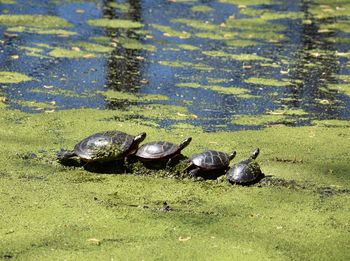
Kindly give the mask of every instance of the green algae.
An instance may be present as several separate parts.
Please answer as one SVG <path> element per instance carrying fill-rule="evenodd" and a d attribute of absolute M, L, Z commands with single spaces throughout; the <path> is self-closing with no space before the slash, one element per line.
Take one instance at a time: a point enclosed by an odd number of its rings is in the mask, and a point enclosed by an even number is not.
<path fill-rule="evenodd" d="M 268 5 L 274 3 L 278 3 L 278 1 L 274 0 L 220 0 L 217 2 L 224 3 L 233 4 L 248 5 L 246 6 L 253 5 Z"/>
<path fill-rule="evenodd" d="M 192 51 L 200 49 L 199 47 L 187 44 L 178 44 L 177 46 L 181 48 L 182 49 Z"/>
<path fill-rule="evenodd" d="M 200 38 L 206 38 L 216 40 L 222 40 L 233 39 L 240 33 L 236 32 L 235 32 L 217 31 L 209 31 L 205 32 L 199 32 L 194 35 Z"/>
<path fill-rule="evenodd" d="M 269 111 L 268 114 L 273 115 L 283 115 L 296 116 L 300 116 L 305 115 L 308 113 L 301 109 L 291 108 L 285 107 L 287 108 L 277 109 L 273 111 Z"/>
<path fill-rule="evenodd" d="M 93 41 L 100 43 L 107 44 L 111 42 L 111 38 L 107 36 L 95 36 L 88 38 L 91 39 Z"/>
<path fill-rule="evenodd" d="M 231 94 L 239 96 L 244 95 L 246 96 L 244 97 L 249 97 L 247 89 L 236 87 L 225 87 L 218 85 L 205 85 L 194 82 L 188 82 L 184 83 L 178 83 L 175 85 L 179 87 L 198 88 L 206 89 L 210 90 L 225 94 Z"/>
<path fill-rule="evenodd" d="M 117 115 L 119 111 L 111 111 L 88 109 L 61 111 L 48 114 L 28 114 L 0 109 L 0 124 L 8 128 L 1 128 L 0 175 L 3 195 L 0 206 L 2 215 L 0 252 L 1 256 L 19 259 L 97 259 L 103 257 L 123 260 L 132 257 L 136 259 L 157 259 L 184 260 L 189 259 L 232 260 L 236 258 L 244 260 L 318 260 L 323 259 L 346 260 L 349 256 L 348 231 L 349 196 L 346 192 L 322 197 L 327 186 L 331 192 L 349 187 L 349 153 L 343 141 L 349 138 L 348 125 L 341 128 L 317 126 L 294 128 L 280 126 L 257 131 L 246 131 L 207 133 L 197 128 L 193 134 L 189 125 L 169 130 L 143 125 L 139 123 L 105 120 Z M 142 176 L 91 173 L 81 168 L 66 168 L 55 162 L 55 152 L 62 147 L 71 148 L 81 139 L 93 133 L 116 128 L 134 135 L 145 130 L 149 136 L 145 142 L 155 140 L 167 140 L 177 143 L 189 135 L 193 135 L 193 141 L 182 153 L 187 156 L 205 149 L 213 148 L 228 152 L 238 148 L 237 161 L 243 159 L 256 147 L 262 148 L 258 160 L 265 174 L 297 182 L 303 186 L 290 187 L 274 185 L 258 187 L 246 187 L 232 186 L 216 181 L 199 182 Z M 162 205 L 165 200 L 172 211 L 162 211 Z M 30 153 L 35 153 L 36 157 L 29 157 Z"/>
<path fill-rule="evenodd" d="M 212 24 L 208 22 L 204 22 L 200 20 L 190 19 L 181 18 L 177 18 L 175 19 L 171 19 L 171 22 L 184 24 L 187 26 L 194 28 L 194 29 L 207 30 L 211 31 L 212 30 L 216 30 L 218 29 L 218 25 Z"/>
<path fill-rule="evenodd" d="M 50 58 L 50 57 L 43 54 L 45 50 L 40 48 L 27 46 L 18 46 L 18 49 L 23 50 L 25 51 L 25 55 L 33 57 L 44 58 Z"/>
<path fill-rule="evenodd" d="M 128 20 L 118 19 L 90 19 L 92 20 L 88 20 L 87 23 L 92 26 L 101 27 L 113 28 L 130 29 L 139 28 L 143 27 L 143 23 L 142 25 L 141 23 Z"/>
<path fill-rule="evenodd" d="M 34 79 L 24 74 L 16 72 L 2 71 L 0 71 L 0 83 L 10 83 L 8 84 L 15 83 L 20 83 L 22 82 L 34 80 Z"/>
<path fill-rule="evenodd" d="M 344 17 L 349 16 L 350 5 L 349 2 L 328 1 L 320 2 L 322 1 L 316 1 L 319 3 L 317 4 L 312 5 L 309 11 L 314 17 L 318 19 L 322 19 L 336 17 Z"/>
<path fill-rule="evenodd" d="M 331 90 L 336 91 L 340 93 L 342 93 L 350 97 L 350 83 L 347 84 L 328 84 L 327 87 L 330 91 Z"/>
<path fill-rule="evenodd" d="M 156 51 L 156 47 L 152 45 L 148 44 L 144 44 L 139 41 L 139 40 L 128 38 L 119 38 L 118 40 L 119 42 L 124 48 L 129 49 L 138 49 L 136 50 L 142 49 L 153 52 Z"/>
<path fill-rule="evenodd" d="M 106 90 L 108 91 L 104 91 L 98 92 L 98 93 L 104 96 L 109 100 L 119 100 L 138 101 L 164 101 L 169 99 L 168 97 L 163 95 L 143 94 L 137 94 L 137 95 L 127 92 L 123 92 L 112 90 Z"/>
<path fill-rule="evenodd" d="M 288 19 L 303 19 L 304 17 L 304 13 L 302 12 L 290 12 L 272 11 L 264 9 L 245 8 L 241 8 L 243 9 L 240 9 L 240 13 L 250 16 L 257 17 L 264 20 L 269 20 Z"/>
<path fill-rule="evenodd" d="M 202 63 L 194 63 L 182 61 L 159 61 L 159 64 L 166 66 L 183 68 L 187 67 L 193 69 L 199 70 L 210 71 L 214 70 L 214 68 Z"/>
<path fill-rule="evenodd" d="M 258 42 L 250 40 L 228 40 L 230 41 L 225 41 L 226 45 L 231 46 L 239 46 L 243 47 L 250 46 L 254 46 L 259 44 Z"/>
<path fill-rule="evenodd" d="M 342 80 L 346 82 L 350 82 L 350 75 L 335 75 L 336 78 Z"/>
<path fill-rule="evenodd" d="M 139 106 L 131 106 L 127 112 L 126 114 L 129 115 L 138 115 L 143 118 L 148 118 L 152 120 L 162 120 L 166 118 L 166 119 L 171 120 L 180 120 L 193 119 L 198 117 L 194 114 L 189 112 L 187 108 L 187 107 L 175 105 L 155 104 L 149 104 L 151 105 Z"/>
<path fill-rule="evenodd" d="M 304 13 L 302 12 L 271 12 L 265 11 L 259 18 L 266 20 L 270 20 L 285 19 L 303 19 L 304 17 Z"/>
<path fill-rule="evenodd" d="M 276 123 L 284 119 L 284 116 L 282 115 L 244 115 L 240 116 L 234 117 L 236 118 L 232 120 L 232 123 L 242 125 L 254 125 L 258 126 L 263 125 L 267 125 L 271 123 Z"/>
<path fill-rule="evenodd" d="M 169 26 L 165 26 L 156 24 L 152 24 L 151 26 L 156 29 L 164 33 L 163 34 L 163 35 L 169 37 L 177 37 L 183 39 L 185 39 L 191 37 L 191 34 L 187 32 L 183 31 L 179 31 L 175 30 L 171 27 Z"/>
<path fill-rule="evenodd" d="M 198 1 L 199 0 L 170 0 L 170 2 L 177 3 L 194 3 Z"/>
<path fill-rule="evenodd" d="M 252 77 L 243 81 L 247 82 L 245 83 L 250 83 L 260 85 L 265 85 L 270 86 L 281 87 L 291 85 L 291 83 L 290 82 L 285 80 L 283 81 L 274 79 L 262 78 L 254 77 Z"/>
<path fill-rule="evenodd" d="M 263 9 L 247 8 L 242 8 L 238 11 L 242 14 L 249 16 L 255 17 L 260 16 L 265 12 L 267 11 Z"/>
<path fill-rule="evenodd" d="M 118 9 L 123 12 L 127 12 L 130 11 L 131 7 L 129 3 L 123 3 L 111 2 L 107 4 L 109 5 L 109 6 L 113 8 Z"/>
<path fill-rule="evenodd" d="M 258 32 L 251 30 L 246 30 L 242 32 L 241 31 L 239 35 L 241 38 L 248 39 L 254 39 L 263 41 L 268 42 L 276 43 L 286 39 L 286 37 L 284 34 L 271 31 L 265 32 Z"/>
<path fill-rule="evenodd" d="M 270 32 L 283 31 L 285 28 L 285 26 L 281 24 L 271 23 L 266 20 L 258 18 L 250 18 L 234 19 L 228 18 L 225 22 L 226 27 L 234 29 L 238 29 L 243 31 L 243 32 L 248 30 L 253 31 L 265 31 Z"/>
<path fill-rule="evenodd" d="M 75 35 L 78 33 L 62 29 L 47 29 L 31 27 L 19 26 L 16 27 L 13 27 L 7 28 L 7 31 L 20 33 L 27 32 L 25 33 L 41 34 L 45 35 L 46 34 L 50 34 L 62 36 L 68 36 Z"/>
<path fill-rule="evenodd" d="M 212 12 L 214 9 L 208 6 L 204 5 L 196 5 L 192 7 L 191 6 L 191 10 L 194 12 L 204 12 L 204 13 L 208 12 Z"/>
<path fill-rule="evenodd" d="M 221 57 L 235 60 L 242 61 L 251 61 L 255 60 L 260 61 L 268 61 L 271 59 L 254 54 L 244 54 L 246 53 L 239 54 L 235 54 L 227 53 L 223 51 L 203 51 L 202 53 L 209 56 L 214 57 Z"/>
<path fill-rule="evenodd" d="M 58 107 L 54 105 L 56 104 L 52 102 L 45 102 L 31 101 L 21 100 L 17 100 L 16 103 L 22 106 L 27 107 L 32 109 L 41 110 L 53 110 L 57 108 Z"/>
<path fill-rule="evenodd" d="M 59 47 L 55 47 L 54 49 L 49 52 L 48 51 L 48 55 L 53 57 L 60 58 L 93 58 L 97 57 L 97 54 L 80 50 L 79 48 L 75 48 L 69 49 Z"/>
<path fill-rule="evenodd" d="M 333 23 L 327 24 L 321 24 L 319 30 L 324 31 L 331 31 L 338 30 L 346 33 L 350 33 L 350 22 L 346 20 L 342 21 L 338 21 Z M 343 41 L 347 40 L 343 38 L 339 38 L 342 39 L 343 39 Z M 350 8 L 349 9 L 350 11 Z"/>
<path fill-rule="evenodd" d="M 112 47 L 99 44 L 92 43 L 79 41 L 77 42 L 73 42 L 69 44 L 73 47 L 78 47 L 83 49 L 87 51 L 88 52 L 107 53 L 112 52 L 114 48 Z"/>
<path fill-rule="evenodd" d="M 3 4 L 14 4 L 17 2 L 14 0 L 0 0 L 0 3 Z"/>
<path fill-rule="evenodd" d="M 312 123 L 318 126 L 329 127 L 340 127 L 349 128 L 350 126 L 350 122 L 346 120 L 313 120 Z"/>
<path fill-rule="evenodd" d="M 50 28 L 65 27 L 69 27 L 72 25 L 65 20 L 65 19 L 58 17 L 54 16 L 36 15 L 0 15 L 0 25 L 13 26 L 24 26 L 31 27 Z"/>
<path fill-rule="evenodd" d="M 83 97 L 92 96 L 85 93 L 83 94 L 79 94 L 75 92 L 70 90 L 64 89 L 54 86 L 45 86 L 41 88 L 34 88 L 30 91 L 36 93 L 45 93 L 54 96 L 61 95 L 59 96 L 72 97 Z"/>

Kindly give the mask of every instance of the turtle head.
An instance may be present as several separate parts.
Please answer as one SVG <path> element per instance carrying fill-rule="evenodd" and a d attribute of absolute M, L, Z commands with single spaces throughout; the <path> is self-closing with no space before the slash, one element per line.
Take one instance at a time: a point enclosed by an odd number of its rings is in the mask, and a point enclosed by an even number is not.
<path fill-rule="evenodd" d="M 254 150 L 251 155 L 250 158 L 254 160 L 258 157 L 260 151 L 258 147 L 257 149 Z"/>
<path fill-rule="evenodd" d="M 146 133 L 144 132 L 134 137 L 133 142 L 131 145 L 131 146 L 127 152 L 126 151 L 126 155 L 131 155 L 135 154 L 138 149 L 139 145 L 146 137 Z"/>
<path fill-rule="evenodd" d="M 237 154 L 235 150 L 229 155 L 229 161 L 231 161 L 236 155 Z"/>
<path fill-rule="evenodd" d="M 146 133 L 144 132 L 142 133 L 141 133 L 138 135 L 134 137 L 134 142 L 138 144 L 142 142 L 146 137 Z"/>
<path fill-rule="evenodd" d="M 193 138 L 189 137 L 187 138 L 180 143 L 179 146 L 181 150 L 188 146 L 190 143 L 192 139 Z"/>

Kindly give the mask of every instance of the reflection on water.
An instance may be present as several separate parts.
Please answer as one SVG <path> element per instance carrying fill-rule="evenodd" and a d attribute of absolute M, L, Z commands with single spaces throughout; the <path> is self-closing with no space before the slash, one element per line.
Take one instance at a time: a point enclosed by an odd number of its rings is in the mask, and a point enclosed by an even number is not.
<path fill-rule="evenodd" d="M 164 1 L 109 0 L 93 1 L 52 0 L 46 2 L 33 0 L 30 5 L 25 1 L 18 0 L 15 4 L 1 4 L 0 22 L 1 44 L 0 62 L 2 72 L 17 72 L 34 79 L 20 82 L 0 80 L 0 96 L 6 96 L 9 106 L 31 112 L 40 112 L 85 107 L 116 110 L 118 119 L 144 119 L 164 128 L 180 122 L 203 127 L 205 130 L 255 128 L 275 124 L 287 124 L 293 126 L 309 124 L 315 119 L 349 119 L 350 93 L 349 59 L 350 5 L 326 0 L 305 1 L 253 1 L 244 0 L 182 1 L 178 0 Z"/>

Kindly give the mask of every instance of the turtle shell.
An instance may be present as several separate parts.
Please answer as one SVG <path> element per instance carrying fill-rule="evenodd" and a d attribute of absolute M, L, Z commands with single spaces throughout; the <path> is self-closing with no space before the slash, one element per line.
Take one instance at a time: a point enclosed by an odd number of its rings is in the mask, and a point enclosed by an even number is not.
<path fill-rule="evenodd" d="M 169 142 L 161 141 L 157 141 L 155 142 L 150 142 L 143 145 L 139 148 L 136 154 L 136 156 L 142 159 L 147 160 L 163 160 L 171 158 L 171 157 L 180 152 L 180 146 Z"/>
<path fill-rule="evenodd" d="M 192 155 L 190 159 L 193 164 L 198 167 L 202 169 L 209 170 L 223 169 L 229 167 L 230 157 L 231 156 L 226 153 L 218 151 L 212 150 L 211 150 L 198 154 L 196 154 Z"/>
<path fill-rule="evenodd" d="M 86 138 L 77 144 L 76 144 L 74 148 L 74 152 L 83 160 L 88 161 L 108 161 L 122 159 L 128 152 L 132 146 L 134 142 L 134 136 L 118 131 L 107 131 L 105 132 L 97 133 L 90 136 Z"/>
<path fill-rule="evenodd" d="M 230 183 L 246 184 L 251 183 L 258 179 L 262 174 L 259 164 L 253 159 L 248 159 L 243 161 L 242 161 L 232 166 L 232 167 L 228 172 L 227 178 Z"/>

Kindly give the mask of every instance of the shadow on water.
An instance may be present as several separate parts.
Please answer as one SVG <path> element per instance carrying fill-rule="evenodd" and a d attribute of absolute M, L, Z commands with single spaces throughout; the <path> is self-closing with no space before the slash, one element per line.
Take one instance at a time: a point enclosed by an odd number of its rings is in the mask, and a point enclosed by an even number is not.
<path fill-rule="evenodd" d="M 106 70 L 107 84 L 107 88 L 112 90 L 135 93 L 139 90 L 141 69 L 140 62 L 137 58 L 141 56 L 140 50 L 130 49 L 120 46 L 116 46 L 111 53 L 107 60 Z M 104 0 L 103 17 L 110 19 L 124 19 L 137 22 L 141 22 L 141 17 L 142 13 L 140 1 L 131 0 L 127 1 L 130 5 L 128 12 L 120 14 L 118 14 L 111 4 L 114 0 Z M 133 30 L 127 30 L 123 36 L 118 29 L 106 28 L 105 32 L 112 42 L 114 41 L 118 42 L 118 37 L 124 37 L 133 39 L 140 41 L 139 35 Z M 107 105 L 109 108 L 114 106 Z M 124 57 L 124 59 L 120 59 L 119 57 Z"/>
<path fill-rule="evenodd" d="M 308 23 L 302 24 L 300 31 L 300 39 L 295 56 L 295 63 L 291 69 L 291 77 L 295 82 L 295 87 L 290 89 L 290 101 L 284 104 L 289 108 L 303 108 L 305 111 L 316 114 L 318 119 L 339 118 L 346 116 L 345 110 L 339 106 L 340 102 L 336 94 L 327 91 L 327 85 L 336 82 L 335 76 L 340 69 L 340 65 L 336 56 L 336 49 L 335 44 L 326 40 L 335 36 L 335 32 L 324 32 L 320 31 L 320 25 L 309 11 L 311 1 L 301 1 L 301 8 Z M 323 23 L 330 23 L 329 19 L 324 19 Z"/>
<path fill-rule="evenodd" d="M 317 4 L 311 1 L 286 1 L 250 6 L 240 6 L 219 1 L 182 2 L 170 1 L 119 1 L 105 0 L 100 2 L 82 1 L 75 3 L 65 1 L 60 4 L 52 2 L 33 1 L 29 7 L 19 0 L 16 4 L 5 5 L 9 14 L 52 15 L 64 20 L 72 26 L 39 28 L 19 22 L 8 22 L 3 14 L 0 18 L 1 48 L 0 54 L 2 71 L 20 73 L 33 79 L 20 82 L 5 82 L 0 84 L 0 96 L 5 96 L 9 107 L 31 112 L 41 112 L 84 107 L 88 107 L 121 111 L 125 113 L 115 118 L 119 120 L 133 120 L 142 119 L 166 128 L 178 123 L 183 123 L 201 127 L 208 131 L 223 130 L 255 129 L 276 124 L 292 126 L 309 125 L 313 120 L 332 119 L 349 120 L 350 99 L 347 93 L 331 89 L 330 85 L 349 83 L 337 74 L 348 77 L 350 72 L 347 56 L 339 57 L 338 52 L 347 52 L 346 48 L 331 38 L 349 40 L 348 34 L 337 30 L 324 30 L 323 26 L 333 24 L 342 19 L 334 16 L 319 18 L 314 11 Z M 90 22 L 95 20 L 128 21 L 141 25 L 136 27 L 96 26 Z"/>

